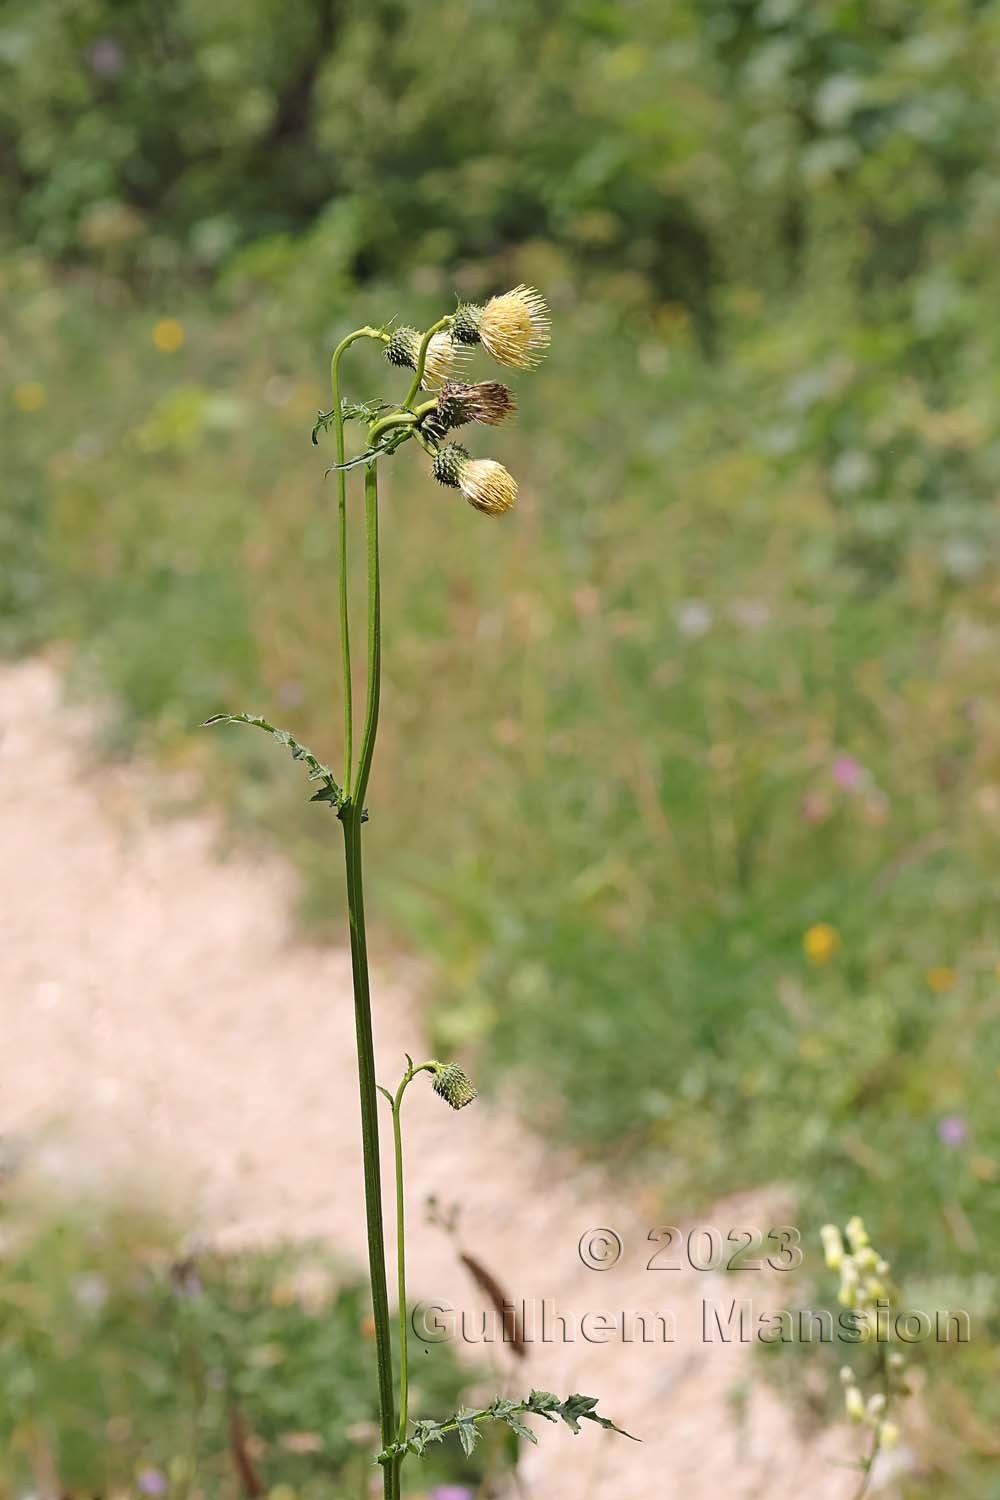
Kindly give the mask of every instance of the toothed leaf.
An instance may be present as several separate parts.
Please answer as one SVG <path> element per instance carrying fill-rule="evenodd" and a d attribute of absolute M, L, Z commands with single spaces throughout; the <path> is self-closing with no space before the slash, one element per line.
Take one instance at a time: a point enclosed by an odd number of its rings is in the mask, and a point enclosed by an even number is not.
<path fill-rule="evenodd" d="M 243 724 L 258 728 L 272 736 L 280 744 L 289 750 L 294 760 L 301 761 L 307 768 L 309 781 L 323 783 L 310 800 L 314 802 L 326 802 L 335 807 L 343 806 L 343 793 L 330 768 L 321 762 L 289 733 L 272 725 L 262 717 L 244 713 L 234 714 L 216 714 L 203 722 L 207 727 L 219 724 Z"/>

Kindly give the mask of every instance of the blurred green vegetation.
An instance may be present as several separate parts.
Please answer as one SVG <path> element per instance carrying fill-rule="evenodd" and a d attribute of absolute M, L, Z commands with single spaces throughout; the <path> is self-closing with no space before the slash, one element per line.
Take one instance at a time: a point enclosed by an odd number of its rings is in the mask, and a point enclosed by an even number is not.
<path fill-rule="evenodd" d="M 0 1419 L 0 1496 L 46 1493 L 169 1496 L 176 1500 L 268 1494 L 277 1500 L 365 1494 L 378 1433 L 365 1288 L 333 1263 L 326 1249 L 305 1245 L 229 1254 L 184 1252 L 175 1229 L 151 1211 L 113 1206 L 72 1207 L 18 1191 L 3 1201 L 4 1254 L 0 1264 L 0 1374 L 5 1394 Z M 418 1365 L 416 1401 L 420 1410 L 454 1411 L 468 1385 L 449 1352 L 438 1347 Z M 435 1483 L 477 1484 L 502 1455 L 488 1444 L 473 1462 L 444 1444 L 426 1459 L 420 1477 L 420 1493 Z"/>
<path fill-rule="evenodd" d="M 379 910 L 434 959 L 433 1029 L 486 1077 L 517 1077 L 524 1109 L 541 1127 L 644 1174 L 681 1212 L 727 1189 L 780 1179 L 795 1185 L 803 1228 L 862 1211 L 908 1281 L 947 1274 L 983 1301 L 974 1348 L 942 1352 L 935 1408 L 954 1439 L 930 1456 L 933 1494 L 987 1494 L 998 1289 L 980 1295 L 1000 1231 L 1000 940 L 996 920 L 1000 839 L 998 294 L 1000 3 L 752 0 L 359 5 L 123 6 L 12 2 L 0 27 L 0 167 L 10 185 L 3 324 L 5 492 L 0 632 L 10 650 L 70 641 L 77 681 L 111 691 L 113 747 L 140 743 L 201 774 L 243 824 L 273 831 L 302 863 L 306 911 L 339 932 L 337 844 L 325 810 L 305 805 L 283 759 L 246 735 L 192 731 L 213 710 L 263 711 L 335 762 L 337 719 L 331 448 L 308 445 L 332 342 L 363 320 L 420 320 L 523 279 L 541 286 L 555 308 L 554 352 L 522 389 L 522 420 L 487 447 L 519 473 L 523 499 L 516 516 L 492 525 L 434 486 L 410 451 L 390 467 L 385 501 L 386 695 L 370 832 Z M 366 350 L 353 363 L 359 395 L 398 394 L 401 384 Z"/>

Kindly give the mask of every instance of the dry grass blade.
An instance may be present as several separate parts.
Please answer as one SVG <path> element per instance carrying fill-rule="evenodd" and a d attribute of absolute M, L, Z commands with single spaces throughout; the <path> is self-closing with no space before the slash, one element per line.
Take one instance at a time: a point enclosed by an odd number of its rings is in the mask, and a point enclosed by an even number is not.
<path fill-rule="evenodd" d="M 229 1440 L 231 1456 L 244 1493 L 251 1500 L 258 1500 L 265 1492 L 265 1488 L 259 1476 L 249 1451 L 247 1430 L 239 1411 L 234 1405 L 229 1411 Z"/>
<path fill-rule="evenodd" d="M 488 1298 L 501 1321 L 504 1341 L 519 1359 L 525 1359 L 528 1353 L 516 1307 L 494 1276 L 476 1258 L 460 1250 L 459 1258 L 479 1288 Z"/>

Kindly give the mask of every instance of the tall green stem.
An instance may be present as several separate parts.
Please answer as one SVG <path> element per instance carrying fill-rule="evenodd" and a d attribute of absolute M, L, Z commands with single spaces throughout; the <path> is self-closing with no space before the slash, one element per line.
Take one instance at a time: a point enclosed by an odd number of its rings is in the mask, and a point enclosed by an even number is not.
<path fill-rule="evenodd" d="M 387 1292 L 372 1019 L 363 887 L 362 850 L 363 803 L 377 734 L 381 665 L 377 474 L 374 464 L 365 470 L 365 499 L 368 575 L 368 687 L 365 726 L 354 796 L 341 809 L 345 846 L 347 893 L 354 993 L 362 1132 L 366 1220 L 377 1362 L 381 1436 L 383 1448 L 392 1441 L 395 1423 L 391 1337 Z M 384 1491 L 386 1500 L 395 1500 L 398 1480 L 392 1465 L 384 1466 Z"/>

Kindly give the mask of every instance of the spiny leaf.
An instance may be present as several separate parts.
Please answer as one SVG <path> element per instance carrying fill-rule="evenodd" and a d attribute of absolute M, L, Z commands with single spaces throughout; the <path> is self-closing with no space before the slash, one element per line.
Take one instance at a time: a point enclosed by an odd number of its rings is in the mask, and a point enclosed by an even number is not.
<path fill-rule="evenodd" d="M 608 1418 L 600 1416 L 596 1411 L 597 1399 L 575 1393 L 562 1400 L 550 1392 L 533 1390 L 527 1399 L 516 1401 L 498 1396 L 489 1406 L 474 1410 L 463 1408 L 442 1422 L 422 1420 L 415 1423 L 413 1433 L 406 1441 L 389 1444 L 378 1456 L 378 1463 L 385 1465 L 404 1453 L 422 1454 L 428 1443 L 442 1441 L 446 1434 L 456 1431 L 466 1454 L 471 1454 L 479 1435 L 478 1424 L 490 1421 L 504 1422 L 519 1436 L 537 1443 L 537 1437 L 520 1418 L 523 1413 L 539 1415 L 550 1421 L 564 1420 L 574 1433 L 580 1432 L 580 1420 L 589 1420 L 606 1429 L 615 1431 L 635 1441 L 639 1441 Z"/>
<path fill-rule="evenodd" d="M 497 1415 L 520 1437 L 528 1440 L 537 1446 L 538 1437 L 521 1418 L 516 1409 Z"/>
<path fill-rule="evenodd" d="M 293 759 L 300 761 L 308 768 L 308 781 L 313 782 L 322 781 L 322 785 L 310 800 L 314 802 L 326 802 L 338 809 L 344 802 L 343 791 L 337 783 L 331 770 L 321 762 L 289 733 L 272 725 L 262 717 L 245 713 L 231 714 L 216 714 L 203 722 L 207 726 L 222 724 L 243 724 L 258 728 L 270 735 L 290 751 Z"/>
<path fill-rule="evenodd" d="M 526 1403 L 526 1408 L 532 1412 L 546 1417 L 550 1420 L 556 1421 L 556 1416 L 552 1414 L 558 1411 L 561 1404 L 558 1397 L 552 1393 L 533 1389 Z"/>
<path fill-rule="evenodd" d="M 411 426 L 388 430 L 382 442 L 368 448 L 362 453 L 340 464 L 334 464 L 326 472 L 344 472 L 382 457 L 390 456 L 409 438 L 414 434 Z"/>
<path fill-rule="evenodd" d="M 341 412 L 343 421 L 359 420 L 369 424 L 390 409 L 390 404 L 382 401 L 352 402 L 344 398 L 341 403 Z M 311 434 L 311 440 L 314 445 L 318 445 L 318 436 L 320 432 L 325 432 L 333 422 L 335 415 L 335 408 L 331 408 L 328 412 L 319 412 Z"/>
<path fill-rule="evenodd" d="M 573 1393 L 559 1406 L 559 1414 L 574 1433 L 578 1433 L 580 1419 L 592 1421 L 604 1429 L 615 1431 L 633 1440 L 639 1441 L 609 1419 L 596 1413 L 597 1399 Z"/>
<path fill-rule="evenodd" d="M 365 402 L 352 402 L 345 398 L 342 402 L 342 412 L 344 421 L 357 420 L 370 424 L 391 409 L 391 403 L 378 400 L 373 400 Z"/>
<path fill-rule="evenodd" d="M 456 1429 L 465 1455 L 469 1457 L 473 1452 L 479 1437 L 479 1432 L 474 1423 L 474 1413 L 464 1409 L 456 1413 Z"/>

